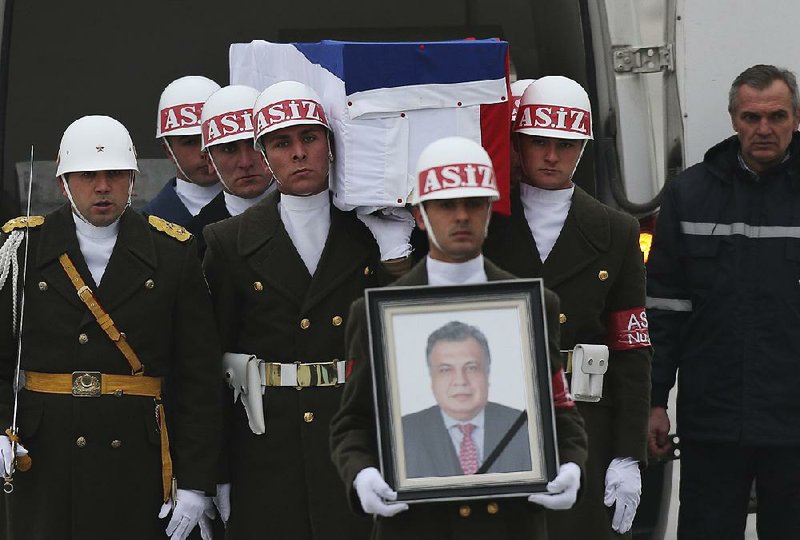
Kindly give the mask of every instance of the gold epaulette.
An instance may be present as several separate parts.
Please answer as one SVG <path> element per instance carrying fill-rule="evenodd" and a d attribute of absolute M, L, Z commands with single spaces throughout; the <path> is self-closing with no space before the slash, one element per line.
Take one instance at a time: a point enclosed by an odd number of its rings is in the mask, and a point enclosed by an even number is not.
<path fill-rule="evenodd" d="M 44 216 L 21 216 L 10 220 L 5 223 L 2 228 L 2 232 L 7 234 L 17 229 L 26 228 L 35 228 L 41 226 L 45 220 Z"/>
<path fill-rule="evenodd" d="M 170 236 L 181 242 L 186 242 L 193 236 L 183 227 L 175 224 L 153 215 L 148 216 L 148 222 L 153 228 Z"/>

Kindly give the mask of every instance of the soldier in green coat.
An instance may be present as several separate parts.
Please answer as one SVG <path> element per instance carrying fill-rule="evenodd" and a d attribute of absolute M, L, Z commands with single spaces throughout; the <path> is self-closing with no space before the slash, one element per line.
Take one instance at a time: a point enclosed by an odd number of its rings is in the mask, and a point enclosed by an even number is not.
<path fill-rule="evenodd" d="M 577 344 L 607 345 L 609 352 L 607 370 L 603 376 L 602 395 L 592 395 L 590 402 L 575 396 L 589 436 L 589 453 L 585 495 L 572 511 L 552 515 L 548 522 L 552 538 L 617 538 L 630 530 L 641 492 L 640 468 L 646 464 L 646 444 L 649 404 L 651 351 L 645 311 L 645 271 L 638 240 L 639 227 L 635 219 L 603 205 L 570 181 L 591 133 L 591 115 L 588 97 L 577 82 L 561 77 L 545 77 L 532 83 L 523 94 L 516 120 L 514 140 L 524 174 L 523 182 L 512 191 L 512 213 L 510 218 L 495 216 L 483 252 L 506 270 L 522 277 L 541 277 L 561 298 L 561 348 L 566 358 Z M 573 373 L 572 391 L 577 392 Z"/>
<path fill-rule="evenodd" d="M 209 296 L 191 235 L 181 228 L 151 215 L 149 221 L 128 207 L 137 167 L 133 145 L 125 127 L 107 116 L 87 116 L 69 125 L 61 141 L 57 173 L 62 192 L 70 202 L 47 216 L 20 217 L 6 224 L 1 259 L 4 263 L 0 316 L 0 425 L 4 430 L 13 423 L 17 334 L 22 326 L 21 385 L 18 394 L 17 433 L 0 434 L 0 453 L 5 455 L 9 439 L 18 436 L 33 460 L 30 470 L 13 474 L 14 492 L 6 496 L 9 514 L 0 527 L 9 525 L 11 540 L 126 539 L 186 538 L 210 502 L 221 433 L 220 350 Z M 26 227 L 28 232 L 24 320 L 13 306 L 22 288 Z M 177 482 L 177 492 L 172 493 L 172 476 Z M 170 521 L 158 520 L 172 510 Z"/>
<path fill-rule="evenodd" d="M 558 475 L 548 486 L 548 491 L 523 498 L 472 501 L 466 504 L 451 502 L 416 504 L 411 508 L 405 503 L 389 503 L 397 497 L 378 472 L 378 454 L 365 302 L 361 298 L 351 306 L 347 334 L 347 356 L 353 363 L 353 373 L 344 393 L 341 410 L 335 415 L 331 427 L 331 442 L 334 461 L 344 482 L 351 507 L 358 513 L 376 514 L 374 537 L 382 540 L 419 539 L 547 539 L 543 507 L 565 510 L 575 503 L 581 482 L 581 472 L 586 456 L 586 439 L 581 419 L 569 394 L 558 355 L 552 355 L 551 365 L 558 449 L 561 463 Z M 486 151 L 475 142 L 455 136 L 433 142 L 420 155 L 418 167 L 417 206 L 413 207 L 417 223 L 427 233 L 431 252 L 394 286 L 467 284 L 514 278 L 481 256 L 481 250 L 491 209 L 491 201 L 498 197 L 491 161 Z M 551 350 L 558 351 L 558 299 L 551 291 L 545 291 L 545 302 L 550 332 L 548 336 Z M 426 178 L 435 178 L 446 166 L 449 182 L 426 182 Z M 492 173 L 481 175 L 484 183 L 475 186 L 475 170 Z M 455 174 L 459 175 L 461 183 L 452 181 Z"/>
<path fill-rule="evenodd" d="M 240 215 L 206 227 L 207 248 L 204 264 L 225 351 L 257 363 L 255 389 L 242 398 L 249 408 L 227 396 L 226 425 L 229 431 L 223 465 L 227 476 L 217 499 L 222 518 L 227 520 L 227 540 L 283 538 L 297 540 L 367 539 L 371 525 L 370 520 L 350 514 L 342 494 L 342 486 L 328 452 L 329 424 L 348 382 L 344 338 L 348 307 L 365 289 L 392 281 L 390 272 L 407 270 L 408 237 L 413 223 L 394 223 L 404 229 L 393 238 L 405 236 L 405 242 L 389 242 L 396 255 L 386 249 L 384 230 L 374 234 L 352 213 L 340 211 L 332 204 L 327 177 L 332 158 L 329 142 L 329 125 L 318 96 L 311 88 L 290 80 L 268 87 L 256 100 L 253 112 L 256 144 L 267 161 L 278 189 Z M 269 116 L 279 109 L 282 115 Z"/>

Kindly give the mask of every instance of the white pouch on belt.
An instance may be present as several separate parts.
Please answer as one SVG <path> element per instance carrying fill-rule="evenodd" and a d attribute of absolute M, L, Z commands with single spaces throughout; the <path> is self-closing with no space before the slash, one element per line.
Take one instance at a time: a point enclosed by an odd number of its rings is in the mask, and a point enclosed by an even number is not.
<path fill-rule="evenodd" d="M 577 344 L 573 351 L 571 389 L 574 401 L 597 402 L 602 398 L 603 379 L 608 367 L 609 351 L 607 345 Z"/>
<path fill-rule="evenodd" d="M 239 399 L 240 394 L 247 415 L 249 426 L 253 433 L 259 435 L 265 433 L 265 424 L 262 395 L 264 390 L 261 381 L 259 369 L 260 360 L 254 355 L 235 353 L 223 353 L 223 367 L 226 381 L 233 391 L 234 402 Z"/>

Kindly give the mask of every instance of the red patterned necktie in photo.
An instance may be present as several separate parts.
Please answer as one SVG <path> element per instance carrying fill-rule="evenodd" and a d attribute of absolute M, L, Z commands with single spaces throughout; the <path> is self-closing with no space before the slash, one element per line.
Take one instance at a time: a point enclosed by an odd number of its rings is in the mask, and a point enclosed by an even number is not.
<path fill-rule="evenodd" d="M 463 435 L 460 446 L 459 455 L 459 459 L 462 470 L 465 475 L 475 474 L 478 469 L 478 455 L 477 448 L 473 440 L 471 435 L 476 426 L 473 424 L 461 424 L 457 426 Z"/>

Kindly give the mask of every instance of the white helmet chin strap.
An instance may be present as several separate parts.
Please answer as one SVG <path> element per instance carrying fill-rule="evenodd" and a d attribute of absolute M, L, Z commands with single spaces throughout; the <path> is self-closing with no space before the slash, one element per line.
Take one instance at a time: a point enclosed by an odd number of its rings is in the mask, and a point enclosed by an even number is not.
<path fill-rule="evenodd" d="M 434 231 L 431 225 L 429 220 L 425 209 L 424 202 L 420 202 L 419 205 L 420 212 L 426 231 L 429 241 L 441 252 L 443 252 L 441 246 L 436 238 Z"/>
<path fill-rule="evenodd" d="M 131 206 L 132 202 L 132 196 L 135 178 L 135 173 L 132 171 L 130 171 L 128 193 L 127 201 L 125 209 Z"/>
<path fill-rule="evenodd" d="M 176 167 L 185 180 L 189 182 L 194 183 L 194 182 L 185 172 L 182 168 L 180 164 L 171 147 L 168 137 L 164 136 L 162 138 L 176 166 Z"/>
<path fill-rule="evenodd" d="M 220 181 L 225 188 L 229 193 L 233 194 L 230 188 L 225 181 L 215 162 L 210 148 L 208 148 L 207 151 L 208 156 L 215 170 Z"/>
<path fill-rule="evenodd" d="M 62 174 L 60 177 L 62 184 L 66 194 L 71 206 L 72 210 L 85 224 L 91 224 L 82 214 L 77 207 L 75 203 L 68 185 L 66 178 L 66 174 Z"/>
<path fill-rule="evenodd" d="M 587 145 L 588 139 L 584 139 L 583 142 L 581 150 L 572 172 L 569 177 L 570 181 L 571 181 L 573 177 L 582 158 L 582 156 L 584 152 Z"/>
<path fill-rule="evenodd" d="M 265 148 L 264 150 L 263 145 L 259 145 L 259 151 L 265 162 L 271 175 L 271 179 L 270 186 L 274 182 L 279 186 L 283 185 L 282 184 L 273 170 L 266 155 Z"/>

